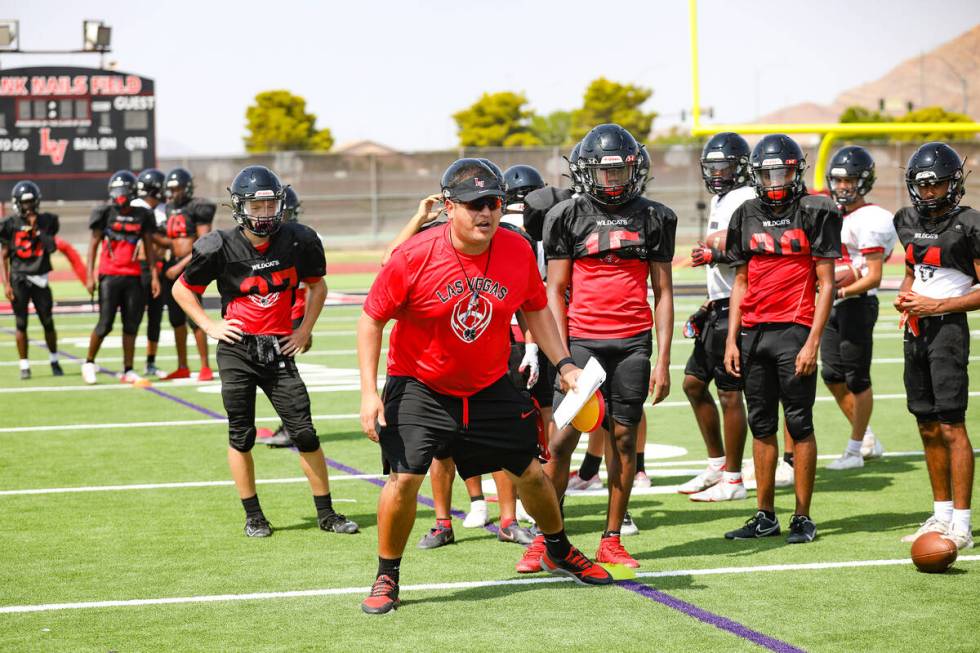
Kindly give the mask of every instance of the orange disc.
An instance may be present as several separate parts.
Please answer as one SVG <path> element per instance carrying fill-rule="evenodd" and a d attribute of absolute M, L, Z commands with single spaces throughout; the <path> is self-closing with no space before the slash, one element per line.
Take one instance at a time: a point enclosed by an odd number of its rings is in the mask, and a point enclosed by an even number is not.
<path fill-rule="evenodd" d="M 579 431 L 584 433 L 593 431 L 602 425 L 605 415 L 605 404 L 604 399 L 600 391 L 597 389 L 593 396 L 589 398 L 581 409 L 571 421 L 571 425 Z"/>

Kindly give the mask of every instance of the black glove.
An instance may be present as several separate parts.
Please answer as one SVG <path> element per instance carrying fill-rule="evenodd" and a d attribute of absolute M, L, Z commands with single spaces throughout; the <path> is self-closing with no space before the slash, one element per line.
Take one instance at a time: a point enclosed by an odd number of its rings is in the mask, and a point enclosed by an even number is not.
<path fill-rule="evenodd" d="M 709 309 L 705 306 L 701 306 L 696 312 L 691 315 L 685 323 L 683 329 L 684 336 L 687 338 L 694 338 L 700 335 L 703 330 L 705 324 L 710 313 Z"/>

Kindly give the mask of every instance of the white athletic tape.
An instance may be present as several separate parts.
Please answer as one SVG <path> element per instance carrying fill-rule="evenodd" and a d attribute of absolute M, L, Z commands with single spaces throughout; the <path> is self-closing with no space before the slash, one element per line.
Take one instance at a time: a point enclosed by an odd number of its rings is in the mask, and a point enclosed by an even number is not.
<path fill-rule="evenodd" d="M 62 611 L 80 609 L 97 609 L 117 607 L 136 607 L 175 604 L 206 603 L 334 596 L 367 594 L 372 589 L 368 586 L 271 592 L 264 592 L 123 600 L 113 600 L 25 605 L 0 606 L 0 614 Z M 889 559 L 757 566 L 680 570 L 657 572 L 637 572 L 637 577 L 647 578 L 757 573 L 761 572 L 818 570 L 886 566 L 911 565 L 910 559 Z M 572 582 L 571 578 L 538 577 L 504 580 L 434 583 L 401 586 L 401 592 L 422 591 L 460 590 L 489 587 L 534 585 Z M 959 556 L 957 562 L 972 562 L 980 560 L 980 555 Z"/>

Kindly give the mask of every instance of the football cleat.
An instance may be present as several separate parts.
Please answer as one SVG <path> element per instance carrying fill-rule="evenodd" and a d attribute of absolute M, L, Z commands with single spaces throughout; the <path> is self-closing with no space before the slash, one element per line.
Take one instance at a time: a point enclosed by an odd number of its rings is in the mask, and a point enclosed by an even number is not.
<path fill-rule="evenodd" d="M 186 379 L 190 378 L 190 372 L 189 368 L 185 367 L 179 367 L 162 378 L 167 381 L 171 380 Z"/>
<path fill-rule="evenodd" d="M 795 472 L 793 467 L 783 459 L 779 459 L 775 472 L 774 486 L 777 488 L 786 487 L 791 487 L 795 485 Z"/>
<path fill-rule="evenodd" d="M 354 522 L 342 514 L 334 512 L 318 519 L 318 524 L 321 530 L 343 534 L 354 534 L 358 532 L 358 525 Z"/>
<path fill-rule="evenodd" d="M 471 501 L 470 510 L 463 522 L 463 528 L 480 528 L 489 523 L 488 508 L 485 500 Z"/>
<path fill-rule="evenodd" d="M 595 556 L 596 562 L 602 563 L 623 565 L 628 567 L 635 568 L 641 566 L 623 547 L 619 536 L 611 535 L 600 539 L 600 545 Z"/>
<path fill-rule="evenodd" d="M 420 540 L 417 546 L 421 549 L 432 549 L 455 543 L 454 534 L 452 527 L 446 528 L 437 524 Z"/>
<path fill-rule="evenodd" d="M 206 382 L 214 380 L 214 375 L 210 367 L 205 366 L 201 368 L 197 376 L 197 382 Z"/>
<path fill-rule="evenodd" d="M 247 517 L 244 529 L 245 535 L 249 537 L 268 537 L 272 535 L 272 527 L 263 515 L 256 517 Z"/>
<path fill-rule="evenodd" d="M 292 447 L 294 444 L 292 440 L 284 426 L 280 425 L 278 429 L 270 436 L 263 439 L 262 443 L 273 448 L 285 448 Z"/>
<path fill-rule="evenodd" d="M 361 603 L 361 607 L 364 612 L 370 614 L 384 614 L 398 608 L 400 604 L 398 583 L 386 575 L 380 575 L 376 579 L 372 587 L 370 595 Z"/>
<path fill-rule="evenodd" d="M 521 559 L 515 566 L 517 573 L 534 573 L 542 571 L 542 567 L 541 560 L 546 551 L 545 540 L 543 534 L 538 534 L 526 549 Z"/>
<path fill-rule="evenodd" d="M 157 366 L 154 364 L 147 363 L 144 376 L 149 377 L 163 378 L 165 376 Z"/>
<path fill-rule="evenodd" d="M 83 379 L 86 384 L 93 385 L 97 383 L 97 369 L 95 363 L 84 362 L 81 367 L 81 374 Z"/>
<path fill-rule="evenodd" d="M 583 585 L 608 585 L 613 583 L 614 579 L 605 569 L 591 561 L 575 547 L 571 547 L 569 554 L 562 560 L 553 560 L 545 549 L 540 561 L 540 568 L 554 575 L 568 577 Z"/>
<path fill-rule="evenodd" d="M 51 361 L 50 365 L 52 371 L 52 375 L 57 377 L 64 376 L 64 372 L 60 364 L 60 362 L 56 361 Z"/>
<path fill-rule="evenodd" d="M 602 488 L 603 484 L 599 474 L 597 474 L 590 478 L 584 479 L 579 476 L 578 471 L 572 471 L 569 476 L 568 483 L 566 489 L 566 494 Z"/>
<path fill-rule="evenodd" d="M 722 477 L 723 469 L 713 469 L 710 467 L 693 478 L 678 487 L 677 492 L 683 494 L 695 494 L 715 485 L 721 481 Z"/>
<path fill-rule="evenodd" d="M 141 378 L 134 370 L 130 370 L 123 373 L 119 376 L 120 382 L 123 383 L 135 384 L 141 380 Z"/>
<path fill-rule="evenodd" d="M 902 537 L 901 541 L 907 543 L 912 543 L 922 535 L 929 532 L 936 532 L 944 535 L 948 533 L 951 526 L 951 522 L 941 520 L 932 514 L 914 533 Z"/>
<path fill-rule="evenodd" d="M 951 527 L 946 534 L 943 534 L 942 537 L 952 542 L 956 545 L 958 550 L 974 548 L 974 543 L 972 533 L 969 529 L 961 530 L 954 527 Z"/>
<path fill-rule="evenodd" d="M 809 543 L 815 539 L 817 530 L 815 524 L 810 517 L 803 515 L 793 515 L 790 526 L 790 532 L 786 540 L 788 544 Z"/>
<path fill-rule="evenodd" d="M 869 430 L 865 434 L 862 441 L 861 454 L 865 460 L 869 460 L 882 457 L 885 451 L 884 447 L 880 440 Z"/>
<path fill-rule="evenodd" d="M 726 482 L 724 480 L 701 492 L 690 495 L 690 500 L 698 502 L 718 502 L 738 500 L 742 500 L 747 498 L 747 491 L 742 481 L 732 482 Z"/>
<path fill-rule="evenodd" d="M 753 517 L 746 521 L 741 528 L 725 533 L 725 539 L 734 540 L 741 540 L 775 536 L 780 534 L 780 527 L 777 519 L 768 519 L 762 511 L 758 511 Z"/>
<path fill-rule="evenodd" d="M 623 536 L 631 536 L 638 535 L 640 531 L 638 527 L 633 520 L 629 512 L 627 511 L 624 516 L 621 526 L 620 533 Z"/>
<path fill-rule="evenodd" d="M 859 469 L 864 467 L 864 458 L 861 454 L 855 455 L 844 453 L 844 454 L 827 465 L 827 469 L 835 471 Z"/>
<path fill-rule="evenodd" d="M 651 487 L 651 481 L 649 477 L 645 471 L 637 471 L 634 478 L 633 487 L 636 488 L 647 488 Z"/>
<path fill-rule="evenodd" d="M 30 380 L 31 378 L 31 370 L 28 368 L 24 369 L 20 369 L 20 380 Z"/>
<path fill-rule="evenodd" d="M 530 529 L 523 527 L 515 520 L 507 526 L 499 528 L 497 535 L 498 540 L 502 542 L 508 542 L 517 543 L 528 547 L 533 541 L 534 537 L 531 533 Z"/>

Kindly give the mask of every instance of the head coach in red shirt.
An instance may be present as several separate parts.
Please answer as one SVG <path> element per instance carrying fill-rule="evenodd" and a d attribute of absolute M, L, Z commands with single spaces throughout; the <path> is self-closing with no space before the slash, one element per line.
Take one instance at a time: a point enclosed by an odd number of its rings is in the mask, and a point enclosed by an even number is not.
<path fill-rule="evenodd" d="M 520 309 L 536 341 L 557 367 L 563 388 L 573 387 L 580 372 L 559 337 L 532 250 L 520 235 L 499 228 L 504 191 L 496 174 L 479 159 L 459 159 L 441 177 L 448 223 L 419 233 L 397 248 L 375 281 L 365 303 L 357 334 L 362 398 L 360 415 L 363 432 L 380 444 L 385 465 L 390 472 L 378 504 L 379 570 L 371 594 L 361 605 L 366 613 L 383 613 L 397 607 L 400 560 L 415 519 L 417 494 L 435 453 L 450 452 L 463 479 L 503 469 L 514 479 L 523 502 L 545 535 L 547 550 L 541 561 L 544 569 L 589 584 L 609 584 L 612 577 L 571 546 L 565 534 L 556 495 L 537 458 L 538 411 L 530 400 L 515 387 L 508 374 L 510 320 Z M 384 326 L 392 318 L 397 322 L 390 336 L 384 399 L 377 392 L 377 371 Z"/>

